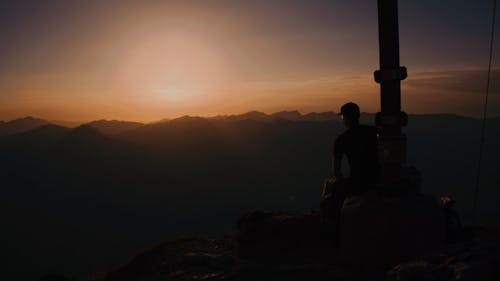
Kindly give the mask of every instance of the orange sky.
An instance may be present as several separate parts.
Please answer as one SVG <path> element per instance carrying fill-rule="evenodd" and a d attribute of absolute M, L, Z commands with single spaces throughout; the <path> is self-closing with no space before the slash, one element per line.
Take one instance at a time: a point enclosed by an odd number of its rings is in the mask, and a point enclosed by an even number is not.
<path fill-rule="evenodd" d="M 53 120 L 86 121 L 97 119 L 118 119 L 151 121 L 185 115 L 211 115 L 237 113 L 253 110 L 268 112 L 297 109 L 303 112 L 336 110 L 343 102 L 352 101 L 359 103 L 364 111 L 374 112 L 379 109 L 378 85 L 373 81 L 372 74 L 378 67 L 378 49 L 376 21 L 376 3 L 354 4 L 332 1 L 308 4 L 303 1 L 250 2 L 236 1 L 131 1 L 98 3 L 51 1 L 46 6 L 30 0 L 23 5 L 8 1 L 0 10 L 5 14 L 1 22 L 0 35 L 8 40 L 0 49 L 0 121 L 29 115 Z M 464 15 L 465 6 L 454 4 L 457 11 L 455 17 L 445 18 L 439 14 L 424 14 L 425 7 L 400 1 L 401 60 L 410 70 L 409 79 L 403 82 L 403 108 L 410 113 L 445 112 L 479 116 L 484 89 L 487 42 L 487 23 L 483 18 L 488 16 L 488 6 L 480 6 Z M 492 112 L 498 115 L 500 107 L 498 77 L 492 80 Z M 449 23 L 464 21 L 477 22 L 469 31 Z M 436 40 L 425 41 L 429 29 L 434 32 Z M 415 18 L 414 12 L 419 10 L 429 19 Z"/>

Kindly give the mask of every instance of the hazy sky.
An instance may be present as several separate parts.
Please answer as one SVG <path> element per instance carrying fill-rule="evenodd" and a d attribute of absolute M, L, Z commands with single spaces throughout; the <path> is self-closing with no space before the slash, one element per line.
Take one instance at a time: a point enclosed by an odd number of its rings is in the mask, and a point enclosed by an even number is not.
<path fill-rule="evenodd" d="M 215 115 L 258 110 L 268 112 L 297 109 L 303 112 L 336 110 L 345 101 L 357 101 L 364 111 L 375 112 L 379 110 L 379 89 L 371 76 L 378 67 L 377 0 L 302 0 L 227 0 L 131 1 L 49 0 L 13 1 L 1 0 L 0 8 L 0 121 L 30 115 L 50 119 L 82 121 L 105 118 L 147 121 L 183 115 Z M 403 82 L 403 109 L 410 113 L 451 113 L 480 116 L 485 89 L 491 19 L 492 0 L 399 0 L 401 61 L 409 70 L 409 78 Z M 500 115 L 500 71 L 494 70 L 492 78 L 490 115 Z M 493 65 L 497 66 L 500 47 L 496 44 Z"/>

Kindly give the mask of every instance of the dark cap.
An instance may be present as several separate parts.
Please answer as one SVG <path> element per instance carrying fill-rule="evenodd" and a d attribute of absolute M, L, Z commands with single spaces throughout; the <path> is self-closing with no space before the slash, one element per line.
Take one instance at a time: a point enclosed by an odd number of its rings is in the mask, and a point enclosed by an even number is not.
<path fill-rule="evenodd" d="M 350 103 L 347 103 L 342 106 L 338 115 L 343 115 L 343 116 L 348 118 L 349 119 L 359 119 L 360 115 L 360 109 L 358 105 L 352 102 L 348 102 Z"/>

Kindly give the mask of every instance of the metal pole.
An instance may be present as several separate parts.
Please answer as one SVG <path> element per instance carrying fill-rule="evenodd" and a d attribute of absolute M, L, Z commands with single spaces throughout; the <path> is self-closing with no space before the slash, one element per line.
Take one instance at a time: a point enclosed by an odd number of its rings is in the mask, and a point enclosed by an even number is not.
<path fill-rule="evenodd" d="M 379 53 L 380 59 L 380 70 L 374 71 L 375 81 L 380 84 L 381 110 L 376 117 L 376 125 L 381 128 L 380 139 L 379 137 L 382 166 L 382 174 L 381 183 L 387 185 L 392 185 L 397 184 L 400 180 L 400 176 L 401 164 L 405 163 L 406 153 L 406 137 L 402 132 L 402 126 L 405 126 L 407 122 L 407 117 L 405 113 L 401 111 L 401 98 L 400 81 L 405 79 L 407 75 L 406 67 L 400 67 L 399 56 L 398 11 L 397 0 L 378 0 Z"/>

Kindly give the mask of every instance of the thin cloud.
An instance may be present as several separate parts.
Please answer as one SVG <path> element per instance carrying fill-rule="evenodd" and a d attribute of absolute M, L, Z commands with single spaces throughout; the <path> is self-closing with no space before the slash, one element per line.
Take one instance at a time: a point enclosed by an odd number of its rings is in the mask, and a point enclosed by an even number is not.
<path fill-rule="evenodd" d="M 486 90 L 487 70 L 475 69 L 477 70 L 458 70 L 442 72 L 433 71 L 431 72 L 423 72 L 411 74 L 406 83 L 407 87 L 411 88 L 430 89 L 436 90 L 439 89 L 445 91 L 453 91 L 463 93 L 474 93 L 484 91 Z M 493 95 L 500 95 L 500 82 L 498 78 L 500 77 L 500 69 L 497 68 L 492 70 L 491 74 L 490 89 L 490 93 Z"/>

